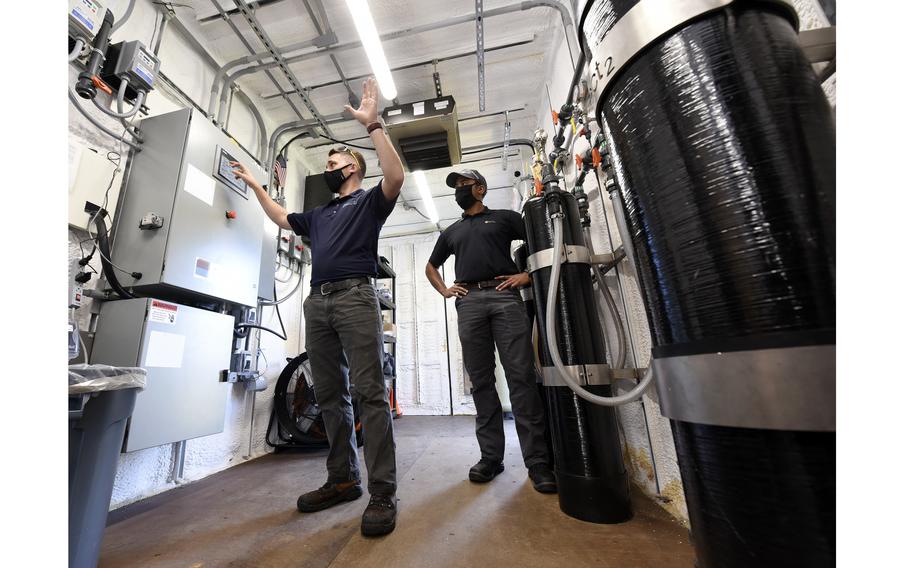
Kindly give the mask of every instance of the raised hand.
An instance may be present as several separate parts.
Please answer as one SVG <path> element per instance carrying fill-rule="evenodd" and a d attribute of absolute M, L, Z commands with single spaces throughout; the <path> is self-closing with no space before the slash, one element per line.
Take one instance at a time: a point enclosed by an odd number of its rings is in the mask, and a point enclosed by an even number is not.
<path fill-rule="evenodd" d="M 378 87 L 375 78 L 369 77 L 363 84 L 363 91 L 359 108 L 355 110 L 349 105 L 344 105 L 344 108 L 349 111 L 358 122 L 365 126 L 378 121 Z"/>

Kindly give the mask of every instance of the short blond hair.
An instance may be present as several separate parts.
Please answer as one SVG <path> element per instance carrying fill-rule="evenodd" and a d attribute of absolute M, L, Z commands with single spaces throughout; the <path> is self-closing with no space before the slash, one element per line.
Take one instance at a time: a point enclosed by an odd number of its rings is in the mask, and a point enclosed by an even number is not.
<path fill-rule="evenodd" d="M 359 171 L 361 175 L 361 179 L 365 178 L 366 168 L 365 160 L 362 154 L 356 150 L 343 146 L 336 148 L 331 148 L 328 153 L 330 157 L 336 154 L 346 154 L 354 158 L 359 168 Z"/>

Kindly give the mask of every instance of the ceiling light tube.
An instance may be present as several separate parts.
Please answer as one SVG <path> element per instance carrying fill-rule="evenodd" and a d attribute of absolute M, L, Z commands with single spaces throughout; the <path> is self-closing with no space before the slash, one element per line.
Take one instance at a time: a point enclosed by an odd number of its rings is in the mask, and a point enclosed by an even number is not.
<path fill-rule="evenodd" d="M 430 222 L 435 223 L 439 222 L 439 216 L 434 203 L 424 172 L 420 170 L 412 172 L 418 187 L 419 192 L 423 202 L 423 204 L 429 218 Z"/>
<path fill-rule="evenodd" d="M 355 25 L 380 90 L 384 98 L 388 100 L 394 100 L 397 96 L 397 91 L 382 46 L 375 24 L 368 5 L 367 0 L 345 0 Z"/>

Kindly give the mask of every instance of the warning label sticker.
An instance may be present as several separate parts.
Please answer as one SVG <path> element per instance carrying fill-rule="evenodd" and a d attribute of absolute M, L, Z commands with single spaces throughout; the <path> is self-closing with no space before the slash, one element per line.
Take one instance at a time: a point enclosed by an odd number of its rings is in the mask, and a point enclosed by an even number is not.
<path fill-rule="evenodd" d="M 176 323 L 178 309 L 177 305 L 164 302 L 157 300 L 152 300 L 148 318 L 150 322 L 169 324 L 172 325 Z"/>

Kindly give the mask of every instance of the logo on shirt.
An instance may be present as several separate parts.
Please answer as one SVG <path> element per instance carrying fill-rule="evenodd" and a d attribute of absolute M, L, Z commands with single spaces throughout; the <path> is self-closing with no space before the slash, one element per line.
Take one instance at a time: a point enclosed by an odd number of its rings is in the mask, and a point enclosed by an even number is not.
<path fill-rule="evenodd" d="M 491 220 L 485 220 L 484 223 L 487 224 L 496 224 L 496 222 Z"/>
<path fill-rule="evenodd" d="M 349 200 L 342 204 L 342 209 L 347 207 L 351 205 L 356 205 L 358 202 L 360 198 L 358 197 L 359 198 Z"/>

